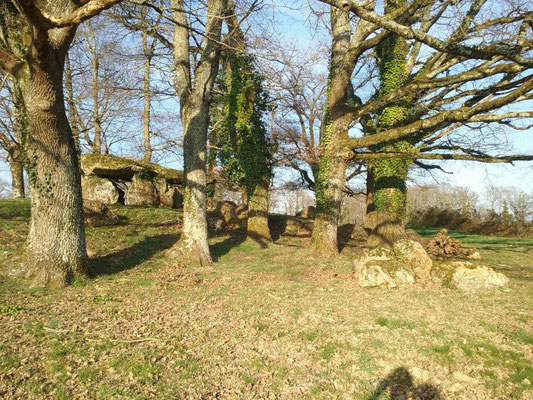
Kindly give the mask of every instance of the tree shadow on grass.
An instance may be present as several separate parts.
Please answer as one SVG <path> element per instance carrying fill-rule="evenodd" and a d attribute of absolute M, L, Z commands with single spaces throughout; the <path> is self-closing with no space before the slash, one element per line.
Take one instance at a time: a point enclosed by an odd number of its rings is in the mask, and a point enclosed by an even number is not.
<path fill-rule="evenodd" d="M 444 400 L 444 397 L 440 393 L 439 389 L 431 385 L 427 384 L 415 385 L 412 377 L 408 370 L 403 367 L 399 367 L 382 380 L 381 380 L 376 388 L 370 396 L 365 400 L 378 400 L 382 399 L 401 400 L 411 399 L 436 400 Z"/>
<path fill-rule="evenodd" d="M 241 231 L 238 231 L 234 233 L 230 233 L 228 237 L 222 241 L 210 246 L 211 255 L 214 261 L 218 261 L 218 259 L 227 254 L 234 248 L 242 244 L 246 239 L 246 234 Z"/>
<path fill-rule="evenodd" d="M 210 246 L 211 255 L 215 263 L 221 257 L 229 253 L 234 248 L 239 246 L 245 242 L 262 249 L 266 248 L 274 243 L 271 239 L 254 232 L 244 232 L 240 230 L 228 233 L 229 237 L 222 241 Z"/>
<path fill-rule="evenodd" d="M 115 252 L 103 256 L 91 258 L 89 261 L 93 275 L 97 276 L 114 274 L 131 269 L 147 260 L 151 258 L 157 253 L 170 248 L 179 240 L 180 235 L 176 234 L 163 234 L 159 235 L 147 237 L 131 246 Z"/>
<path fill-rule="evenodd" d="M 338 245 L 339 253 L 341 253 L 344 248 L 348 246 L 351 240 L 351 236 L 355 226 L 355 224 L 345 224 L 338 227 Z M 354 247 L 353 244 L 352 247 Z"/>

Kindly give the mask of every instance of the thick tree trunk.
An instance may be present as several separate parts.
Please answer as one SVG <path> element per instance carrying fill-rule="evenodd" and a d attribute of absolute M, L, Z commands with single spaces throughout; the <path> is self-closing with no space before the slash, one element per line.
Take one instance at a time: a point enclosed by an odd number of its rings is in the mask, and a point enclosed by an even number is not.
<path fill-rule="evenodd" d="M 15 156 L 11 156 L 9 160 L 11 176 L 12 178 L 12 198 L 14 199 L 21 198 L 25 198 L 24 174 L 23 173 L 23 163 L 17 160 Z"/>
<path fill-rule="evenodd" d="M 312 237 L 312 250 L 317 254 L 323 256 L 338 256 L 338 224 L 345 180 L 347 161 L 346 155 L 348 151 L 345 144 L 348 137 L 348 128 L 349 120 L 344 111 L 344 104 L 351 89 L 349 75 L 343 67 L 344 58 L 350 42 L 351 28 L 349 15 L 332 6 L 330 13 L 333 35 L 332 51 L 331 55 L 326 108 L 324 118 L 324 129 L 320 144 L 319 165 L 317 177 L 315 181 L 316 214 Z"/>
<path fill-rule="evenodd" d="M 255 189 L 249 197 L 248 204 L 248 216 L 247 239 L 248 240 L 258 243 L 261 247 L 265 247 L 272 239 L 268 223 L 269 191 L 269 184 L 268 179 L 264 179 L 260 184 L 256 185 Z"/>
<path fill-rule="evenodd" d="M 315 185 L 316 207 L 317 212 L 313 229 L 311 249 L 317 254 L 323 256 L 334 256 L 338 255 L 338 224 L 344 184 L 345 173 L 347 164 L 346 159 L 336 152 L 341 148 L 336 148 L 324 149 L 324 153 L 330 153 L 321 155 L 321 164 L 317 182 Z"/>
<path fill-rule="evenodd" d="M 185 11 L 183 0 L 172 0 L 173 16 L 176 22 L 173 45 L 176 70 L 177 91 L 180 99 L 181 117 L 184 136 L 184 216 L 181 240 L 171 249 L 171 254 L 178 253 L 184 258 L 202 265 L 209 265 L 212 261 L 208 245 L 207 216 L 206 170 L 207 162 L 207 132 L 209 120 L 209 110 L 212 98 L 212 92 L 219 65 L 219 48 L 217 42 L 220 38 L 225 1 L 219 0 L 207 0 L 206 40 L 199 63 L 196 66 L 193 79 L 191 67 L 191 51 L 187 15 Z"/>
<path fill-rule="evenodd" d="M 407 190 L 406 183 L 410 161 L 406 160 L 389 158 L 371 160 L 372 172 L 367 178 L 372 179 L 372 202 L 375 209 L 372 214 L 373 226 L 367 245 L 371 247 L 391 247 L 397 241 L 405 237 L 405 221 L 407 201 Z M 377 47 L 376 52 L 381 84 L 379 95 L 384 96 L 400 88 L 407 81 L 406 62 L 409 46 L 406 40 L 396 35 L 391 35 Z M 377 130 L 400 126 L 408 120 L 410 113 L 408 105 L 409 99 L 403 99 L 397 103 L 390 104 L 380 110 L 377 119 Z M 371 147 L 374 152 L 385 152 L 389 151 L 404 152 L 412 151 L 413 145 L 404 139 Z M 391 12 L 402 6 L 406 2 L 403 0 L 387 0 L 384 5 L 387 13 Z"/>
<path fill-rule="evenodd" d="M 65 112 L 62 82 L 64 59 L 64 51 L 47 46 L 47 52 L 39 62 L 28 63 L 18 78 L 26 107 L 29 133 L 26 148 L 26 165 L 32 196 L 30 231 L 25 247 L 20 254 L 7 262 L 7 271 L 10 275 L 23 276 L 30 279 L 32 286 L 49 287 L 64 286 L 74 275 L 87 275 L 87 260 L 79 165 L 73 137 Z"/>
<path fill-rule="evenodd" d="M 321 144 L 320 165 L 315 186 L 316 208 L 317 213 L 315 219 L 312 237 L 312 250 L 317 254 L 323 256 L 338 256 L 338 228 L 347 162 L 344 156 L 344 148 L 343 144 L 347 129 L 340 118 L 333 122 L 327 123 L 330 118 L 329 111 L 326 111 L 326 125 Z"/>
<path fill-rule="evenodd" d="M 182 123 L 184 131 L 184 172 L 185 180 L 183 198 L 183 221 L 182 236 L 171 252 L 177 251 L 181 256 L 188 260 L 201 265 L 208 265 L 212 263 L 208 242 L 206 176 L 206 153 L 207 133 L 209 114 L 208 115 L 209 106 L 202 101 L 197 104 L 189 104 L 182 112 Z"/>

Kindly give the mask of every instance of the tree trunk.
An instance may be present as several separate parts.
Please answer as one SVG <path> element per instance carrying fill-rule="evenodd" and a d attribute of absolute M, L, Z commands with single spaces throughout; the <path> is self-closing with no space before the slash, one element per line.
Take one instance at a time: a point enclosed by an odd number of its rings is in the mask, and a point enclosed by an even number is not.
<path fill-rule="evenodd" d="M 375 187 L 373 166 L 371 160 L 367 164 L 366 190 L 366 202 L 365 229 L 370 230 L 370 232 L 373 228 L 371 223 L 370 218 L 371 213 L 375 211 L 374 198 L 374 193 Z"/>
<path fill-rule="evenodd" d="M 189 104 L 182 111 L 182 122 L 184 133 L 184 178 L 185 176 L 183 199 L 183 225 L 181 239 L 175 246 L 175 250 L 179 252 L 184 258 L 201 265 L 208 265 L 212 263 L 208 242 L 206 176 L 206 154 L 207 132 L 209 116 L 209 105 L 199 101 L 197 104 Z"/>
<path fill-rule="evenodd" d="M 183 257 L 201 265 L 209 265 L 212 261 L 208 245 L 207 216 L 206 170 L 207 162 L 207 132 L 209 121 L 209 110 L 212 99 L 212 92 L 219 65 L 219 46 L 225 2 L 221 0 L 207 0 L 207 16 L 205 30 L 205 42 L 200 60 L 196 65 L 193 79 L 191 67 L 191 51 L 187 15 L 185 11 L 183 0 L 171 0 L 174 20 L 176 21 L 173 44 L 176 69 L 176 79 L 184 138 L 184 188 L 183 225 L 181 239 L 171 250 L 171 254 L 178 253 Z"/>
<path fill-rule="evenodd" d="M 257 243 L 262 247 L 266 247 L 267 243 L 272 242 L 268 221 L 269 193 L 269 186 L 268 177 L 261 182 L 262 183 L 256 185 L 255 189 L 249 197 L 248 204 L 248 216 L 247 239 Z"/>
<path fill-rule="evenodd" d="M 144 151 L 143 160 L 149 162 L 151 161 L 153 151 L 150 140 L 151 133 L 150 132 L 151 103 L 150 80 L 150 76 L 152 52 L 149 47 L 147 33 L 143 30 L 143 44 L 144 66 L 144 73 L 143 80 L 144 84 L 143 93 L 144 99 L 143 122 L 143 133 Z"/>
<path fill-rule="evenodd" d="M 93 114 L 94 134 L 92 150 L 94 154 L 102 154 L 102 135 L 101 118 L 99 110 L 99 85 L 98 81 L 99 77 L 99 60 L 96 51 L 92 54 L 93 60 Z"/>
<path fill-rule="evenodd" d="M 81 130 L 80 123 L 74 96 L 73 82 L 72 77 L 72 72 L 69 58 L 67 53 L 65 60 L 65 67 L 66 65 L 64 84 L 67 96 L 67 102 L 69 115 L 68 116 L 71 127 L 73 134 L 77 151 L 80 152 L 80 142 Z M 89 138 L 87 134 L 84 135 L 89 144 L 89 145 L 93 145 Z"/>
<path fill-rule="evenodd" d="M 347 151 L 346 142 L 348 138 L 348 127 L 349 121 L 344 110 L 344 106 L 351 89 L 349 77 L 343 65 L 345 55 L 349 46 L 351 31 L 350 19 L 348 14 L 332 6 L 330 14 L 333 37 L 326 106 L 324 118 L 324 129 L 320 144 L 319 165 L 317 177 L 315 181 L 316 214 L 311 247 L 316 254 L 328 257 L 338 255 L 338 225 L 342 200 L 347 162 L 346 155 Z"/>
<path fill-rule="evenodd" d="M 375 159 L 371 161 L 372 174 L 368 177 L 373 180 L 372 202 L 375 208 L 373 219 L 373 230 L 366 244 L 372 247 L 390 247 L 397 241 L 405 237 L 405 231 L 404 227 L 407 203 L 407 191 L 406 182 L 410 160 L 388 158 L 390 159 Z M 376 55 L 381 84 L 379 92 L 380 97 L 386 95 L 398 89 L 404 85 L 407 79 L 406 62 L 409 46 L 405 39 L 393 34 L 382 42 L 376 49 Z M 410 113 L 408 105 L 409 99 L 405 98 L 396 103 L 392 103 L 380 110 L 377 119 L 377 125 L 378 131 L 400 126 L 408 120 Z M 394 151 L 399 152 L 412 152 L 413 144 L 406 140 L 398 140 L 371 147 L 371 151 L 380 152 Z M 387 0 L 385 4 L 387 14 L 404 5 L 405 0 Z"/>
<path fill-rule="evenodd" d="M 347 161 L 342 155 L 342 146 L 334 140 L 344 133 L 333 130 L 333 125 L 324 131 L 324 137 L 329 136 L 323 143 L 325 145 L 322 150 L 319 173 L 315 186 L 316 208 L 317 212 L 313 229 L 311 249 L 317 254 L 325 257 L 338 255 L 338 222 L 339 220 Z M 331 129 L 330 132 L 325 131 Z"/>
<path fill-rule="evenodd" d="M 31 213 L 30 230 L 25 247 L 20 254 L 6 263 L 8 274 L 16 276 L 24 276 L 30 280 L 32 286 L 49 287 L 64 286 L 74 276 L 87 274 L 87 260 L 79 164 L 73 137 L 65 112 L 62 79 L 65 55 L 68 44 L 58 48 L 46 44 L 45 51 L 37 61 L 32 60 L 24 66 L 18 77 L 27 111 L 27 117 L 29 133 L 25 150 L 26 165 L 31 191 Z"/>
<path fill-rule="evenodd" d="M 17 160 L 15 156 L 10 156 L 9 161 L 12 180 L 12 198 L 14 199 L 21 198 L 25 198 L 24 176 L 23 171 L 23 163 Z"/>

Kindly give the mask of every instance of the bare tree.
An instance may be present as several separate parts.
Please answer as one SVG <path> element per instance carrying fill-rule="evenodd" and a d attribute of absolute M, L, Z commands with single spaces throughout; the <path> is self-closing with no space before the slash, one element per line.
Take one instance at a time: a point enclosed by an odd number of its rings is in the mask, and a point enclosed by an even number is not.
<path fill-rule="evenodd" d="M 313 190 L 318 171 L 319 156 L 319 146 L 323 129 L 322 125 L 326 92 L 327 78 L 319 68 L 324 56 L 323 52 L 318 49 L 306 54 L 296 49 L 288 50 L 288 46 L 280 45 L 275 49 L 277 56 L 276 61 L 265 65 L 268 90 L 272 93 L 273 113 L 271 127 L 277 150 L 275 161 L 277 165 L 286 166 L 296 170 L 301 178 L 301 182 Z"/>
<path fill-rule="evenodd" d="M 112 146 L 120 143 L 121 149 L 131 142 L 131 122 L 135 117 L 136 96 L 132 95 L 137 85 L 135 58 L 127 54 L 128 46 L 122 45 L 120 40 L 128 33 L 105 14 L 83 24 L 78 31 L 66 59 L 65 86 L 68 114 L 74 135 L 80 139 L 81 149 L 95 154 L 110 153 Z"/>

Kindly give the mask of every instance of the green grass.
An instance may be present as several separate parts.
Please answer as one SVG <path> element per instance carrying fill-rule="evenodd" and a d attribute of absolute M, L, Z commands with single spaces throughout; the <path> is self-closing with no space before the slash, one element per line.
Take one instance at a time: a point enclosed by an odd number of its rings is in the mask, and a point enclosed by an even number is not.
<path fill-rule="evenodd" d="M 12 316 L 16 316 L 21 313 L 25 310 L 21 306 L 3 305 L 4 304 L 0 305 L 0 313 L 1 315 Z"/>
<path fill-rule="evenodd" d="M 31 211 L 31 199 L 0 199 L 0 219 L 5 220 L 25 220 L 29 219 Z"/>
<path fill-rule="evenodd" d="M 528 331 L 524 329 L 521 328 L 516 330 L 509 336 L 513 339 L 526 344 L 533 345 L 533 333 L 532 331 Z"/>
<path fill-rule="evenodd" d="M 410 330 L 412 330 L 415 328 L 415 324 L 411 322 L 397 319 L 389 319 L 384 317 L 380 317 L 376 319 L 376 323 L 380 326 L 386 327 L 390 329 L 406 328 Z"/>

